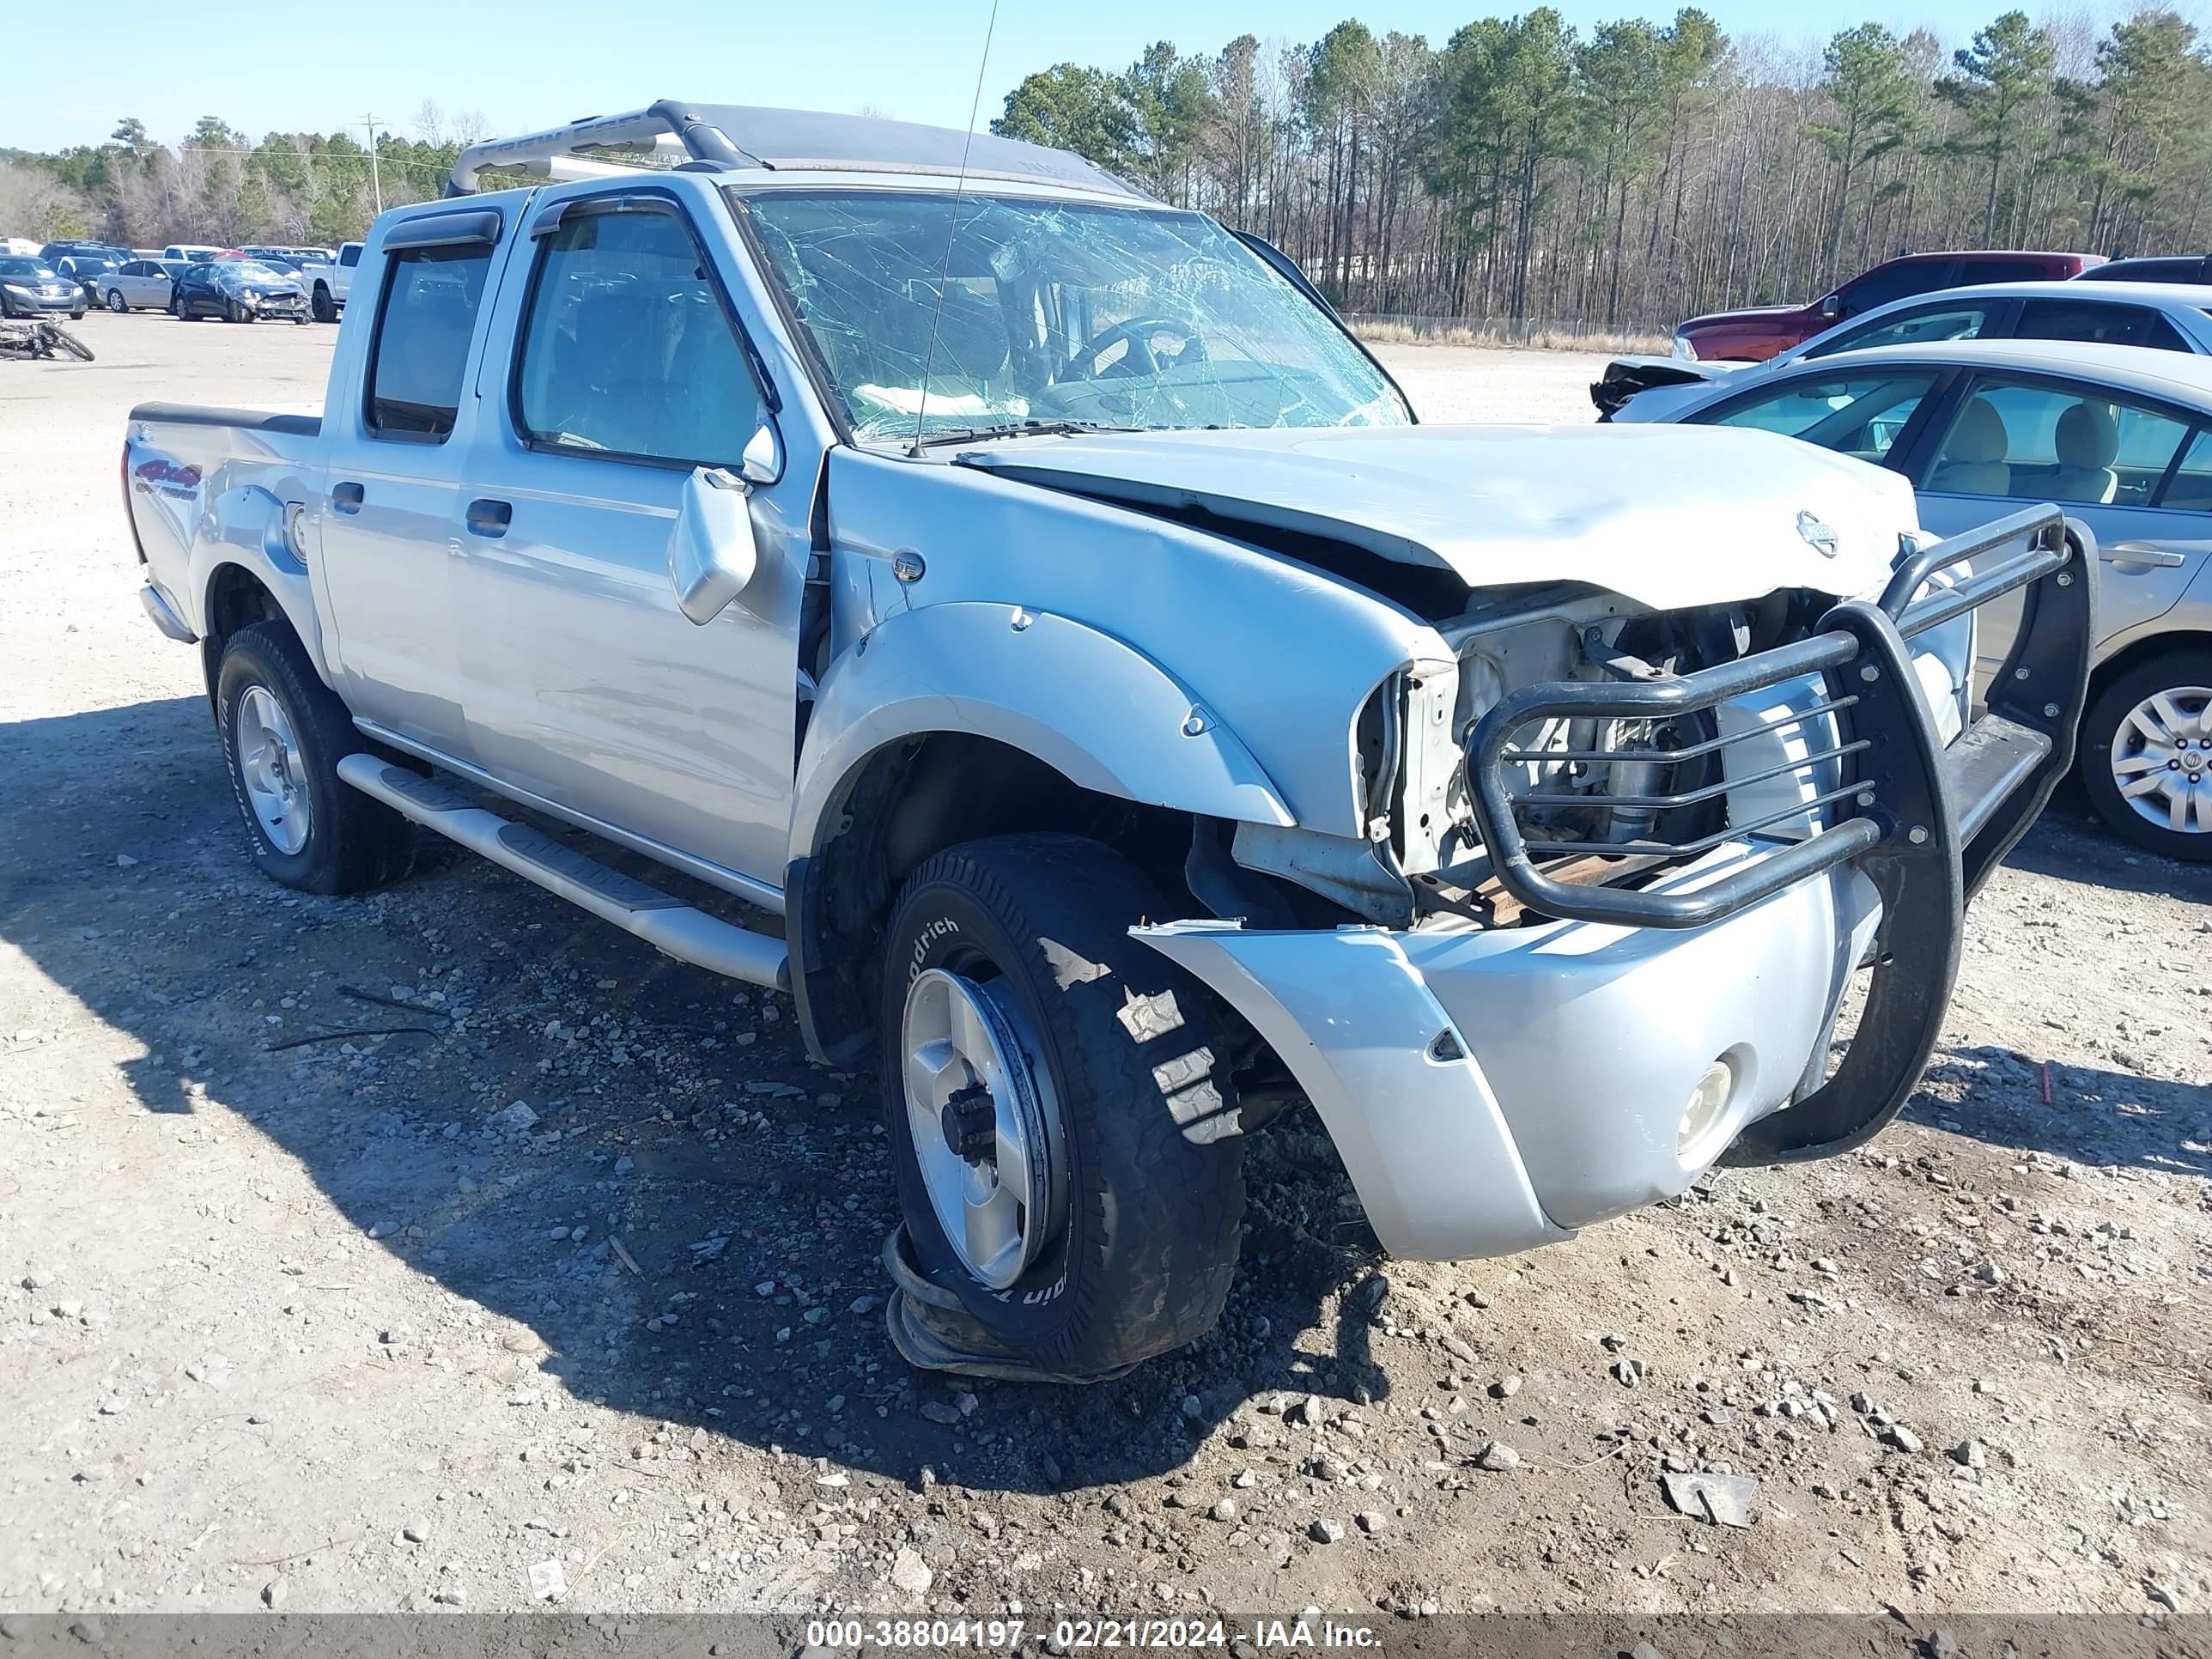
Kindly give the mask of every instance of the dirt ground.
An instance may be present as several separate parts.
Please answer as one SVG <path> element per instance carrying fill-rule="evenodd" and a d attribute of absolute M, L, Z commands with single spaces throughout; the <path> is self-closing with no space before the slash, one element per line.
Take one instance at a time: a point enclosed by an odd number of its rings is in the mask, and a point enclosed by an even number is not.
<path fill-rule="evenodd" d="M 871 1079 L 811 1068 L 784 1001 L 673 963 L 484 863 L 438 850 L 409 884 L 367 899 L 304 898 L 254 873 L 209 728 L 195 657 L 146 623 L 116 481 L 125 413 L 137 401 L 313 402 L 337 331 L 93 316 L 96 364 L 0 367 L 0 1610 L 526 1608 L 556 1577 L 578 1610 L 954 1608 L 981 1614 L 1322 1608 L 1349 1613 L 1839 1610 L 2166 1612 L 2207 1606 L 2212 1195 L 2212 874 L 2127 853 L 2067 804 L 2056 807 L 1978 902 L 1942 1054 L 1909 1114 L 1862 1153 L 1810 1167 L 1725 1175 L 1691 1197 L 1528 1257 L 1441 1267 L 1380 1261 L 1314 1120 L 1287 1117 L 1256 1141 L 1241 1279 L 1221 1328 L 1197 1347 L 1091 1391 L 954 1382 L 908 1370 L 885 1341 L 878 1249 L 896 1216 Z M 1395 347 L 1384 352 L 1431 417 L 1581 419 L 1594 358 Z M 1747 1528 L 1670 1508 L 1662 1477 L 1700 1472 L 1754 1477 Z"/>

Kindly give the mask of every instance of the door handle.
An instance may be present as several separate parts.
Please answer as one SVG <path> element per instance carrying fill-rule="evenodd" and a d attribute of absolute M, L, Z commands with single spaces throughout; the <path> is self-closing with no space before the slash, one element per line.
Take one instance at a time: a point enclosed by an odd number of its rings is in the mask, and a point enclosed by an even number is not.
<path fill-rule="evenodd" d="M 2185 562 L 2185 555 L 2152 544 L 2139 542 L 2125 542 L 2099 549 L 2101 562 L 2162 568 L 2178 568 Z"/>
<path fill-rule="evenodd" d="M 488 538 L 497 538 L 504 535 L 511 522 L 512 507 L 508 501 L 486 498 L 478 498 L 469 502 L 465 514 L 465 520 L 471 533 Z"/>
<path fill-rule="evenodd" d="M 342 482 L 333 486 L 331 492 L 331 500 L 334 510 L 341 513 L 352 514 L 359 511 L 364 501 L 365 494 L 364 487 L 357 482 Z"/>

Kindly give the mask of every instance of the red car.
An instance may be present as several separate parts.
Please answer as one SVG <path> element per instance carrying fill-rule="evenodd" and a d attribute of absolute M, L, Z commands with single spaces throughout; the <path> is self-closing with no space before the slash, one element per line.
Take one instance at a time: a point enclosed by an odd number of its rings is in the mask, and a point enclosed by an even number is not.
<path fill-rule="evenodd" d="M 1698 316 L 1679 324 L 1674 336 L 1674 356 L 1699 361 L 1764 361 L 1847 319 L 1895 300 L 1947 288 L 2023 281 L 2069 279 L 2105 261 L 2103 256 L 2083 253 L 1974 251 L 1906 255 L 1873 267 L 1814 303 L 1804 306 L 1754 307 Z"/>

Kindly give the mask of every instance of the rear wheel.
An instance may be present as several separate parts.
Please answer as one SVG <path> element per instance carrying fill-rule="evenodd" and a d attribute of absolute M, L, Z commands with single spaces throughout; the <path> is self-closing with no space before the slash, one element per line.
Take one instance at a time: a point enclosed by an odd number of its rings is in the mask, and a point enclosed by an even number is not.
<path fill-rule="evenodd" d="M 63 352 L 81 361 L 89 362 L 94 360 L 94 355 L 91 349 L 70 332 L 57 325 L 48 325 L 49 337 L 53 345 Z"/>
<path fill-rule="evenodd" d="M 400 813 L 344 784 L 334 769 L 343 756 L 367 749 L 342 701 L 319 678 L 297 637 L 287 623 L 266 621 L 240 629 L 226 644 L 216 678 L 216 717 L 236 799 L 260 869 L 283 884 L 325 895 L 366 890 L 403 877 L 413 863 L 414 827 Z"/>
<path fill-rule="evenodd" d="M 128 301 L 119 289 L 111 289 L 106 295 L 107 309 L 117 314 L 127 313 L 130 308 Z"/>
<path fill-rule="evenodd" d="M 2105 689 L 2086 714 L 2081 726 L 2081 777 L 2090 803 L 2108 825 L 2127 840 L 2155 854 L 2192 862 L 2212 861 L 2212 648 L 2185 647 L 2154 657 L 2126 671 Z"/>
<path fill-rule="evenodd" d="M 337 320 L 337 310 L 330 291 L 325 284 L 318 283 L 313 289 L 311 302 L 314 321 L 326 324 Z"/>
<path fill-rule="evenodd" d="M 1018 835 L 963 844 L 929 859 L 906 883 L 884 937 L 880 1018 L 887 1117 L 915 1261 L 1010 1357 L 1060 1376 L 1104 1376 L 1196 1340 L 1217 1320 L 1235 1272 L 1243 1206 L 1242 1147 L 1220 1040 L 1206 994 L 1178 968 L 1127 933 L 1143 916 L 1165 914 L 1158 895 L 1133 866 L 1103 845 L 1067 835 Z"/>

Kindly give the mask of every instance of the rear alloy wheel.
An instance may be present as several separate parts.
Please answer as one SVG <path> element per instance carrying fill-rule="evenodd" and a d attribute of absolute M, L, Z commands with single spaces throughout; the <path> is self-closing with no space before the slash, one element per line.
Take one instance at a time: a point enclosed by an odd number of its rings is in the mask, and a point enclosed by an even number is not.
<path fill-rule="evenodd" d="M 2083 720 L 2081 768 L 2084 789 L 2100 816 L 2123 837 L 2148 850 L 2187 862 L 2212 861 L 2212 651 L 2191 647 L 2167 653 L 2128 670 L 2105 689 Z"/>
<path fill-rule="evenodd" d="M 930 858 L 908 879 L 884 936 L 880 1025 L 888 1125 L 914 1265 L 981 1333 L 965 1351 L 1058 1379 L 1101 1378 L 1194 1340 L 1215 1323 L 1235 1272 L 1243 1208 L 1243 1141 L 1209 995 L 1171 962 L 1127 934 L 1133 922 L 1170 912 L 1140 872 L 1107 846 L 1069 835 L 1024 833 L 963 843 Z"/>
<path fill-rule="evenodd" d="M 216 717 L 226 761 L 256 862 L 265 874 L 289 887 L 321 894 L 355 893 L 400 878 L 412 864 L 415 834 L 413 824 L 398 811 L 345 784 L 335 770 L 339 759 L 368 746 L 357 732 L 343 702 L 322 682 L 291 628 L 283 622 L 263 622 L 241 628 L 226 642 L 216 677 Z"/>
<path fill-rule="evenodd" d="M 119 289 L 111 289 L 106 295 L 106 304 L 109 310 L 117 314 L 125 314 L 130 308 L 128 301 Z"/>

